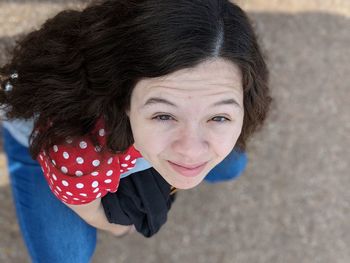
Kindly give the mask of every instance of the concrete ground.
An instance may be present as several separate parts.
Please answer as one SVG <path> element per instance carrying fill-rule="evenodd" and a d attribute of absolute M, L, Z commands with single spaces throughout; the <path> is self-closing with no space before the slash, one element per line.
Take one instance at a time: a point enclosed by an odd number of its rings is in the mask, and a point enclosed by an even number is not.
<path fill-rule="evenodd" d="M 262 43 L 268 55 L 268 61 L 271 71 L 271 88 L 275 103 L 265 128 L 251 142 L 248 151 L 250 162 L 245 174 L 236 181 L 214 185 L 202 184 L 195 189 L 179 192 L 178 199 L 170 213 L 168 222 L 155 237 L 148 239 L 135 235 L 119 239 L 104 233 L 99 234 L 98 245 L 93 262 L 169 263 L 174 262 L 213 263 L 346 263 L 350 262 L 350 166 L 349 162 L 350 148 L 350 0 L 255 0 L 239 1 L 255 22 Z M 2 52 L 6 47 L 10 47 L 18 34 L 26 32 L 39 24 L 49 16 L 68 5 L 74 6 L 83 5 L 83 1 L 0 0 L 0 63 L 4 62 L 6 55 Z M 6 172 L 3 168 L 0 175 L 0 234 L 0 262 L 22 263 L 29 261 L 15 218 Z M 5 161 L 1 158 L 2 167 Z"/>

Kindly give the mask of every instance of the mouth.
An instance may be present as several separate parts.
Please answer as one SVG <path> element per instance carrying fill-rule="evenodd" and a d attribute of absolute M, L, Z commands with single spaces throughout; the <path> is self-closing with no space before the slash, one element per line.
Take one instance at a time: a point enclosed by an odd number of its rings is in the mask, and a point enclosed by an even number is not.
<path fill-rule="evenodd" d="M 206 166 L 207 162 L 197 165 L 190 165 L 184 166 L 168 161 L 168 162 L 172 168 L 174 170 L 182 175 L 186 177 L 194 177 L 201 173 L 204 169 Z"/>

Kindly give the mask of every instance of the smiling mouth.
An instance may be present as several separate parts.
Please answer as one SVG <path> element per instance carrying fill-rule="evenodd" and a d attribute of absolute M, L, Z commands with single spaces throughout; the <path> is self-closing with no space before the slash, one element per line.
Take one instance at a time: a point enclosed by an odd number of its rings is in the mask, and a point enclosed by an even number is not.
<path fill-rule="evenodd" d="M 168 161 L 168 162 L 172 168 L 174 170 L 182 175 L 186 177 L 194 177 L 198 175 L 203 171 L 206 166 L 207 162 L 204 163 L 199 165 L 185 166 L 184 166 Z"/>

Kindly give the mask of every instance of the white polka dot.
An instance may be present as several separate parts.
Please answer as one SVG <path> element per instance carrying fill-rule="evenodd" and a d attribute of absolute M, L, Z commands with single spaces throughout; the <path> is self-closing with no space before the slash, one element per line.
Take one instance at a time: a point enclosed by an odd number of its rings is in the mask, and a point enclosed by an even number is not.
<path fill-rule="evenodd" d="M 62 172 L 66 174 L 68 171 L 68 169 L 64 166 L 62 166 L 61 169 Z"/>
<path fill-rule="evenodd" d="M 76 184 L 76 186 L 79 190 L 80 189 L 84 188 L 84 184 L 80 183 Z"/>
<path fill-rule="evenodd" d="M 55 190 L 54 191 L 54 192 L 58 197 L 59 193 Z"/>
<path fill-rule="evenodd" d="M 105 134 L 105 130 L 104 129 L 100 129 L 99 131 L 99 135 L 102 136 L 106 135 Z"/>
<path fill-rule="evenodd" d="M 113 161 L 113 157 L 110 157 L 107 162 L 109 164 L 111 164 Z"/>
<path fill-rule="evenodd" d="M 42 162 L 43 160 L 43 159 L 42 155 L 39 155 L 39 156 L 41 160 Z"/>
<path fill-rule="evenodd" d="M 67 191 L 66 194 L 70 196 L 74 196 L 73 195 L 71 192 Z"/>
<path fill-rule="evenodd" d="M 62 189 L 58 186 L 56 186 L 56 190 L 57 188 L 61 193 L 62 191 Z"/>
<path fill-rule="evenodd" d="M 68 159 L 69 158 L 69 154 L 67 152 L 63 152 L 63 155 L 64 159 Z"/>
<path fill-rule="evenodd" d="M 97 198 L 101 197 L 102 194 L 100 193 L 98 193 L 96 197 Z"/>
<path fill-rule="evenodd" d="M 92 172 L 91 175 L 93 176 L 97 176 L 99 174 L 96 170 L 95 172 Z"/>
<path fill-rule="evenodd" d="M 66 199 L 68 199 L 68 197 L 64 195 L 62 197 Z"/>
<path fill-rule="evenodd" d="M 133 168 L 132 167 L 128 167 L 127 170 L 132 170 Z"/>
<path fill-rule="evenodd" d="M 129 165 L 122 163 L 124 164 L 121 164 L 122 167 L 127 167 Z"/>
<path fill-rule="evenodd" d="M 81 200 L 82 203 L 86 203 L 88 201 L 84 200 Z"/>
<path fill-rule="evenodd" d="M 129 155 L 128 154 L 125 158 L 126 161 L 130 159 L 131 156 Z"/>
<path fill-rule="evenodd" d="M 69 184 L 67 181 L 63 180 L 62 181 L 62 185 L 66 186 L 70 185 Z"/>
<path fill-rule="evenodd" d="M 67 136 L 66 141 L 69 145 L 70 144 L 73 142 L 72 138 L 68 137 Z"/>
<path fill-rule="evenodd" d="M 138 159 L 134 159 L 134 160 L 130 162 L 133 164 L 135 164 L 137 160 Z"/>
<path fill-rule="evenodd" d="M 79 199 L 78 198 L 74 198 L 72 199 L 78 201 Z"/>
<path fill-rule="evenodd" d="M 78 157 L 77 156 L 76 161 L 78 164 L 83 164 L 84 163 L 84 159 L 82 157 Z"/>
<path fill-rule="evenodd" d="M 50 180 L 51 185 L 55 184 L 54 183 L 52 179 L 50 179 Z"/>
<path fill-rule="evenodd" d="M 92 165 L 96 167 L 99 166 L 100 162 L 99 160 L 94 160 L 92 163 Z"/>
<path fill-rule="evenodd" d="M 81 141 L 79 144 L 80 148 L 82 149 L 86 149 L 87 147 L 87 143 L 85 141 Z"/>
<path fill-rule="evenodd" d="M 113 181 L 111 179 L 107 179 L 103 181 L 106 183 L 111 183 Z"/>
<path fill-rule="evenodd" d="M 58 152 L 58 147 L 59 146 L 55 145 L 53 147 L 54 152 Z"/>
<path fill-rule="evenodd" d="M 41 169 L 44 174 L 44 170 L 42 166 Z"/>
<path fill-rule="evenodd" d="M 87 197 L 87 194 L 85 193 L 81 193 L 78 195 L 82 196 Z"/>
<path fill-rule="evenodd" d="M 83 174 L 83 172 L 78 170 L 78 171 L 75 172 L 75 175 L 78 176 L 82 176 Z"/>
<path fill-rule="evenodd" d="M 51 160 L 52 164 L 56 166 L 56 164 L 55 160 Z"/>
<path fill-rule="evenodd" d="M 125 170 L 120 169 L 120 172 L 123 172 Z"/>
<path fill-rule="evenodd" d="M 94 181 L 91 186 L 94 188 L 95 188 L 100 184 L 96 181 Z"/>
<path fill-rule="evenodd" d="M 106 174 L 107 176 L 111 176 L 113 174 L 113 170 L 109 170 Z"/>
<path fill-rule="evenodd" d="M 99 190 L 99 188 L 95 188 L 97 189 L 94 189 L 93 193 L 97 193 Z"/>

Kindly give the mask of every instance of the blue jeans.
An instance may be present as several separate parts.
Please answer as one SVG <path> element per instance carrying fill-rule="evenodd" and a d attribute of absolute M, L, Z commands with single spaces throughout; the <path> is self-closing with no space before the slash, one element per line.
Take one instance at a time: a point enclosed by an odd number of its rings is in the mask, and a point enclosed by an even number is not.
<path fill-rule="evenodd" d="M 4 144 L 4 148 L 7 155 L 12 194 L 15 205 L 18 222 L 26 245 L 33 263 L 83 263 L 90 262 L 96 246 L 96 229 L 86 223 L 70 209 L 55 197 L 50 190 L 39 165 L 36 161 L 32 160 L 29 154 L 28 149 L 17 142 L 6 129 L 3 129 Z"/>
<path fill-rule="evenodd" d="M 52 194 L 45 179 L 39 164 L 30 157 L 28 149 L 17 142 L 6 129 L 3 129 L 4 147 L 8 160 L 8 165 L 12 192 L 19 224 L 26 245 L 33 262 L 68 263 L 83 263 L 90 262 L 96 246 L 96 229 L 86 223 Z M 209 173 L 205 179 L 207 182 L 214 183 L 233 179 L 240 175 L 245 168 L 247 162 L 247 158 L 245 153 L 233 151 L 225 160 L 218 165 Z"/>
<path fill-rule="evenodd" d="M 239 151 L 234 149 L 225 159 L 211 170 L 205 178 L 204 180 L 209 183 L 215 183 L 222 182 L 234 179 L 241 175 L 242 173 L 245 169 L 248 162 L 248 160 L 247 156 L 245 152 Z"/>

